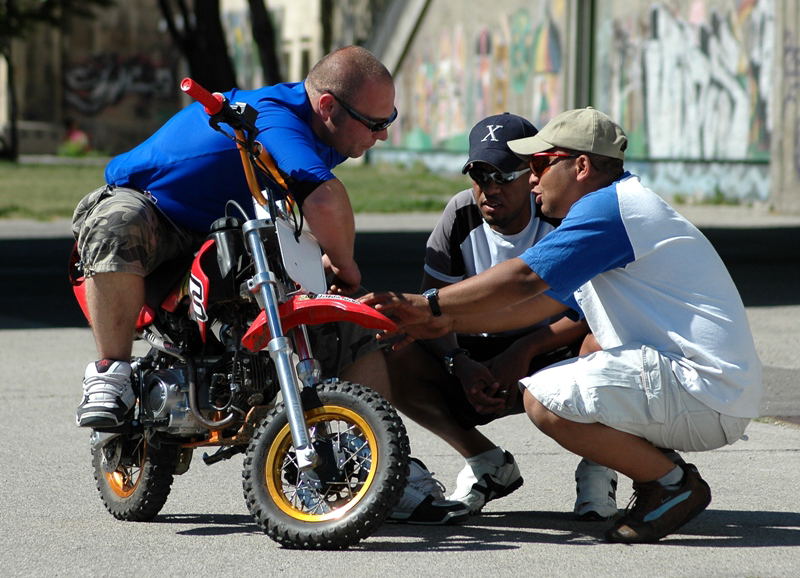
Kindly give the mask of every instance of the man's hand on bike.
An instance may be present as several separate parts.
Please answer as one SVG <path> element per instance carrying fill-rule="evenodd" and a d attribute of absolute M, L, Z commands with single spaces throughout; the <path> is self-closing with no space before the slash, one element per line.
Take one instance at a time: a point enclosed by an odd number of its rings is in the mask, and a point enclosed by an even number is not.
<path fill-rule="evenodd" d="M 361 283 L 361 273 L 355 261 L 343 267 L 338 267 L 331 262 L 327 254 L 323 254 L 322 261 L 324 269 L 332 275 L 332 279 L 329 285 L 329 293 L 333 294 L 348 295 L 355 293 L 360 289 Z"/>

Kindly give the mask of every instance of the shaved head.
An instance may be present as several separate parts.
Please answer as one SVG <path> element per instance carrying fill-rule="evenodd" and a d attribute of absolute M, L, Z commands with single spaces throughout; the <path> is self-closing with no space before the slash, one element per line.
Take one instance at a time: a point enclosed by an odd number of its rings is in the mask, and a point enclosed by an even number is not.
<path fill-rule="evenodd" d="M 353 101 L 363 85 L 374 82 L 392 84 L 392 76 L 386 67 L 369 51 L 359 46 L 346 46 L 330 53 L 321 59 L 310 71 L 307 78 L 307 87 L 319 93 L 326 91 L 330 91 L 346 101 Z"/>

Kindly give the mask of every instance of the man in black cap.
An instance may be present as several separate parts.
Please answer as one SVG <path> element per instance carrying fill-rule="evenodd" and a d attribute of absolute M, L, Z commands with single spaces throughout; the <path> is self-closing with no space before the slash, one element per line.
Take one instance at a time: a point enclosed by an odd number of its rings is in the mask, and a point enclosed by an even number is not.
<path fill-rule="evenodd" d="M 512 455 L 496 445 L 475 428 L 499 417 L 523 411 L 517 385 L 519 379 L 545 366 L 576 355 L 588 331 L 587 324 L 562 317 L 520 331 L 477 335 L 451 334 L 435 340 L 414 343 L 387 356 L 391 385 L 375 386 L 402 412 L 446 441 L 467 461 L 448 500 L 463 502 L 473 514 L 480 511 L 488 501 L 508 495 L 524 482 Z M 503 261 L 519 256 L 559 224 L 541 215 L 533 198 L 526 163 L 509 149 L 506 141 L 534 136 L 538 131 L 530 122 L 514 114 L 504 113 L 483 119 L 471 129 L 469 157 L 461 172 L 469 174 L 473 188 L 461 191 L 449 201 L 427 243 L 422 290 L 431 297 L 440 288 L 475 275 Z M 584 460 L 577 469 L 578 495 L 574 511 L 582 519 L 604 519 L 617 514 L 615 491 L 617 479 L 615 471 Z M 392 518 L 413 522 L 423 512 L 404 512 L 403 500 Z M 439 517 L 430 509 L 428 524 Z"/>

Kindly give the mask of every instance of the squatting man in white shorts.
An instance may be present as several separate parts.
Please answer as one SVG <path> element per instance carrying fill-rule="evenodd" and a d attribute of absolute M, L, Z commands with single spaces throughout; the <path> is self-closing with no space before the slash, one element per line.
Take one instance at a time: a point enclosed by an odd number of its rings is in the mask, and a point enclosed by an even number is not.
<path fill-rule="evenodd" d="M 569 110 L 552 119 L 537 135 L 508 142 L 510 149 L 528 161 L 531 172 L 530 182 L 544 216 L 564 218 L 560 226 L 519 257 L 507 260 L 476 276 L 441 289 L 434 303 L 422 295 L 389 293 L 369 295 L 361 299 L 398 320 L 402 331 L 414 338 L 428 339 L 450 332 L 496 332 L 526 326 L 570 309 L 582 312 L 600 350 L 546 368 L 521 381 L 525 411 L 537 427 L 571 452 L 630 476 L 635 491 L 633 503 L 605 534 L 611 542 L 652 542 L 672 533 L 703 511 L 711 501 L 710 488 L 692 464 L 686 464 L 674 450 L 707 451 L 738 441 L 752 417 L 757 417 L 762 392 L 761 369 L 742 301 L 725 267 L 712 245 L 695 227 L 622 167 L 627 139 L 622 129 L 604 114 L 592 108 Z"/>

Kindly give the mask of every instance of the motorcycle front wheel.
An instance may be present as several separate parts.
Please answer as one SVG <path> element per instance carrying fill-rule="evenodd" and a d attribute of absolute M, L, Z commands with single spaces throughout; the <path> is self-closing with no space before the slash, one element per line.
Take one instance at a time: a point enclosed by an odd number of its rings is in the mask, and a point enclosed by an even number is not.
<path fill-rule="evenodd" d="M 179 449 L 175 446 L 162 445 L 159 449 L 150 445 L 142 435 L 120 435 L 102 447 L 92 451 L 94 474 L 96 485 L 106 509 L 117 519 L 127 521 L 150 521 L 157 515 L 167 500 L 173 481 L 173 475 L 178 459 Z"/>
<path fill-rule="evenodd" d="M 314 469 L 302 471 L 298 468 L 287 417 L 282 404 L 276 407 L 254 434 L 244 459 L 243 484 L 245 500 L 258 525 L 274 540 L 288 548 L 317 549 L 343 549 L 355 544 L 372 533 L 385 519 L 400 498 L 406 482 L 409 445 L 405 429 L 396 411 L 386 400 L 369 388 L 348 382 L 332 381 L 317 386 L 318 405 L 303 410 L 312 441 L 319 459 Z"/>

